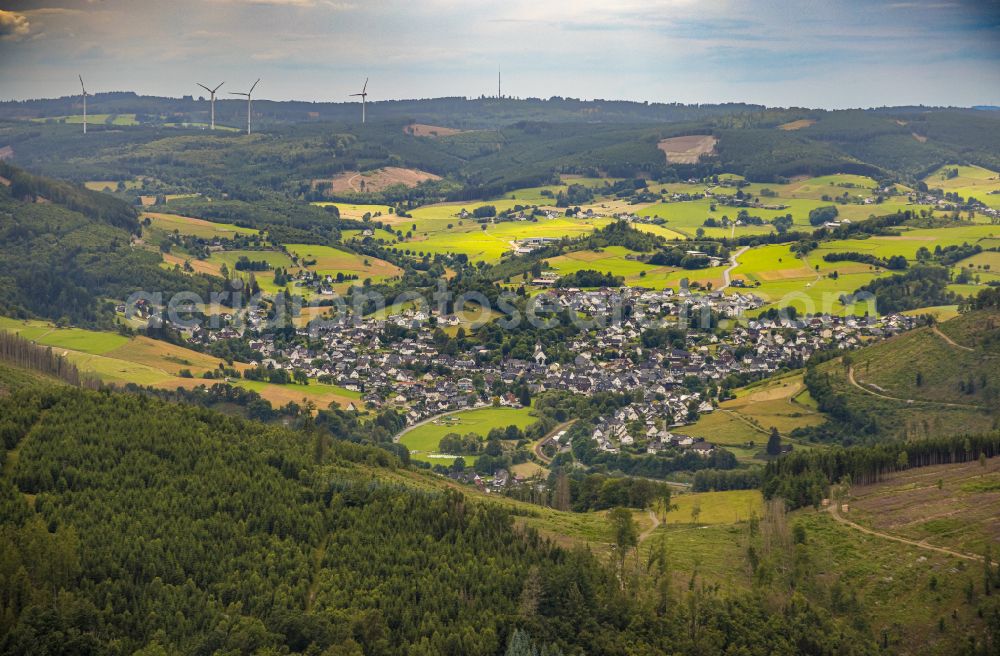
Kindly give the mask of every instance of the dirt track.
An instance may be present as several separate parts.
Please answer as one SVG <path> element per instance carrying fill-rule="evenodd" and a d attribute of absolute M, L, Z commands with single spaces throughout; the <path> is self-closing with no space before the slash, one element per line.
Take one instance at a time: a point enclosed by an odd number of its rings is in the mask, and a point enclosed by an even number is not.
<path fill-rule="evenodd" d="M 638 542 L 641 543 L 651 536 L 654 531 L 659 527 L 661 523 L 652 509 L 648 511 L 653 524 L 650 528 L 640 534 Z"/>
<path fill-rule="evenodd" d="M 885 395 L 870 389 L 857 382 L 855 378 L 853 365 L 848 368 L 848 380 L 852 385 L 868 394 L 888 400 L 911 404 L 928 404 L 949 407 L 964 408 L 982 410 L 981 406 L 977 405 L 917 399 L 909 399 Z"/>
<path fill-rule="evenodd" d="M 973 561 L 982 561 L 982 557 L 975 555 L 956 551 L 942 547 L 938 547 L 921 542 L 875 531 L 862 526 L 844 518 L 839 513 L 836 503 L 831 503 L 828 510 L 834 519 L 838 522 L 866 534 L 905 544 L 919 548 Z"/>

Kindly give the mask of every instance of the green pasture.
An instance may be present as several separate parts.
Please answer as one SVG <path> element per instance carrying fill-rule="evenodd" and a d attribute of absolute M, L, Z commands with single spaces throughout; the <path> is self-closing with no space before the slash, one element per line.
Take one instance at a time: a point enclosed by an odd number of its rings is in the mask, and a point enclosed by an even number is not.
<path fill-rule="evenodd" d="M 172 214 L 153 212 L 144 212 L 141 218 L 150 220 L 150 228 L 166 233 L 177 233 L 206 239 L 223 238 L 231 238 L 236 234 L 247 235 L 258 234 L 257 230 L 242 227 L 232 224 L 215 222 Z"/>
<path fill-rule="evenodd" d="M 59 349 L 73 350 L 88 354 L 99 355 L 111 351 L 127 343 L 129 338 L 116 333 L 93 331 L 77 328 L 58 328 L 52 324 L 40 321 L 23 321 L 0 316 L 0 330 L 16 333 L 43 346 L 51 346 L 57 354 Z"/>
<path fill-rule="evenodd" d="M 505 408 L 489 407 L 452 413 L 435 422 L 420 425 L 406 432 L 400 437 L 399 442 L 410 449 L 412 458 L 449 466 L 453 460 L 449 458 L 432 458 L 431 455 L 438 455 L 438 445 L 443 437 L 451 433 L 465 434 L 474 433 L 484 438 L 494 428 L 504 428 L 510 425 L 516 425 L 523 429 L 536 421 L 529 408 Z M 467 462 L 474 462 L 474 457 L 465 456 Z"/>

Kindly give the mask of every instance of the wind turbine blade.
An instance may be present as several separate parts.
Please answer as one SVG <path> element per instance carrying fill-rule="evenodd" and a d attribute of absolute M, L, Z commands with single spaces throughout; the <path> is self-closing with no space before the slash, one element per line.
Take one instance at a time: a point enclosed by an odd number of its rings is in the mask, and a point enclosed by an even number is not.
<path fill-rule="evenodd" d="M 196 83 L 196 85 L 202 88 L 211 93 L 214 91 L 205 85 L 200 83 Z"/>
<path fill-rule="evenodd" d="M 212 91 L 213 95 L 220 87 L 224 85 L 225 82 L 223 81 L 214 89 Z"/>
<path fill-rule="evenodd" d="M 362 93 L 363 95 L 366 91 L 367 84 L 369 80 L 370 79 L 366 77 L 366 80 L 364 84 Z"/>
<path fill-rule="evenodd" d="M 257 85 L 260 81 L 260 78 L 258 78 L 256 82 L 253 84 L 248 93 L 248 95 L 253 92 L 253 91 Z"/>
<path fill-rule="evenodd" d="M 81 88 L 85 95 L 85 88 L 84 83 L 82 79 L 82 75 L 78 75 L 81 84 Z"/>
<path fill-rule="evenodd" d="M 249 96 L 249 94 L 248 93 L 236 92 L 228 92 L 232 95 Z"/>

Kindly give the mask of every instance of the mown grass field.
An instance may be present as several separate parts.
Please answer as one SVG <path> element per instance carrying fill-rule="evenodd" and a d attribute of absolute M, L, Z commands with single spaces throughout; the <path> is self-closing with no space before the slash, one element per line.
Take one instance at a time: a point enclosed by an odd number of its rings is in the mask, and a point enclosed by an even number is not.
<path fill-rule="evenodd" d="M 102 124 L 120 126 L 131 126 L 138 125 L 135 114 L 88 114 L 86 118 L 88 125 L 93 125 Z M 69 124 L 83 124 L 84 120 L 83 114 L 75 115 L 35 118 L 30 120 L 37 122 L 46 122 L 50 121 L 61 122 Z"/>
<path fill-rule="evenodd" d="M 465 434 L 472 433 L 485 438 L 491 429 L 515 425 L 523 429 L 536 421 L 535 417 L 531 415 L 531 408 L 503 408 L 489 407 L 452 413 L 436 421 L 416 426 L 401 435 L 399 442 L 411 450 L 411 458 L 444 465 L 450 465 L 453 458 L 436 458 L 432 456 L 440 455 L 438 448 L 441 438 L 451 433 Z M 467 462 L 475 461 L 474 457 L 464 456 Z"/>
<path fill-rule="evenodd" d="M 666 517 L 666 525 L 691 524 L 699 525 L 710 524 L 732 524 L 749 520 L 752 516 L 760 518 L 763 514 L 763 499 L 759 490 L 736 490 L 738 491 L 709 492 L 675 495 L 671 501 L 678 507 L 670 511 Z"/>
<path fill-rule="evenodd" d="M 96 180 L 94 181 L 87 181 L 83 184 L 86 188 L 95 191 L 116 191 L 120 181 L 112 180 Z M 134 190 L 140 188 L 141 184 L 140 180 L 136 179 L 124 180 L 124 186 L 126 190 Z"/>
<path fill-rule="evenodd" d="M 840 302 L 840 296 L 851 293 L 881 273 L 850 262 L 838 262 L 836 268 L 822 260 L 815 251 L 805 259 L 797 257 L 786 244 L 775 244 L 752 248 L 739 257 L 739 265 L 732 271 L 733 279 L 741 279 L 754 286 L 749 290 L 768 302 L 768 306 L 785 307 L 794 307 L 801 312 L 815 313 L 822 312 L 841 315 L 856 312 L 864 313 L 868 308 L 862 306 L 845 308 Z M 838 271 L 838 279 L 831 278 L 829 274 L 834 270 Z"/>
<path fill-rule="evenodd" d="M 258 231 L 226 223 L 215 222 L 172 214 L 156 212 L 143 212 L 140 219 L 150 219 L 150 229 L 164 233 L 175 233 L 208 239 L 221 238 L 231 238 L 236 234 L 249 235 L 257 234 Z"/>
<path fill-rule="evenodd" d="M 305 267 L 322 275 L 331 275 L 335 277 L 337 273 L 356 274 L 359 278 L 359 283 L 369 278 L 374 282 L 380 282 L 401 274 L 402 270 L 398 267 L 380 259 L 349 252 L 332 247 L 309 244 L 286 244 L 286 250 L 291 254 L 298 256 L 300 265 L 305 261 L 316 262 Z"/>

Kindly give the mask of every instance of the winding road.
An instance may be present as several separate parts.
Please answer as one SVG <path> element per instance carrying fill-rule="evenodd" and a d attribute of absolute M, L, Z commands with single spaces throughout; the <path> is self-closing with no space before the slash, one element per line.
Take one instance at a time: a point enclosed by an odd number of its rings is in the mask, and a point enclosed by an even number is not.
<path fill-rule="evenodd" d="M 866 534 L 877 537 L 905 544 L 919 548 L 944 554 L 968 560 L 982 562 L 983 557 L 953 550 L 943 547 L 939 547 L 931 545 L 918 541 L 875 531 L 848 520 L 840 515 L 838 509 L 838 504 L 832 502 L 828 509 L 832 517 L 838 522 Z"/>
<path fill-rule="evenodd" d="M 732 254 L 730 259 L 731 265 L 724 270 L 723 273 L 724 284 L 720 289 L 720 291 L 729 287 L 731 283 L 731 273 L 739 264 L 737 258 L 747 251 L 750 248 L 747 246 Z"/>
<path fill-rule="evenodd" d="M 551 437 L 560 431 L 566 429 L 574 423 L 577 419 L 573 419 L 566 422 L 559 424 L 543 437 L 534 444 L 533 449 L 535 455 L 541 460 L 543 464 L 548 465 L 552 459 L 544 455 L 541 448 L 542 444 Z"/>

